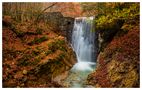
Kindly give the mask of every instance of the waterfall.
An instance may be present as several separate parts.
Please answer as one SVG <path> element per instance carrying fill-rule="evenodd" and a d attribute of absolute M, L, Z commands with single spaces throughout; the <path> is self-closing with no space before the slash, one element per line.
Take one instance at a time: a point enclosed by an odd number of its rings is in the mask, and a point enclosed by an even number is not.
<path fill-rule="evenodd" d="M 94 41 L 95 37 L 95 34 L 93 26 L 93 21 L 94 17 L 78 17 L 80 18 L 76 18 L 74 23 L 74 27 L 72 33 L 72 42 L 71 42 L 73 50 L 75 51 L 77 58 L 77 64 L 74 65 L 73 69 L 80 70 L 88 70 L 92 71 L 94 69 L 91 67 L 95 65 L 95 44 L 94 46 L 95 42 L 94 43 L 95 39 Z"/>
<path fill-rule="evenodd" d="M 94 26 L 93 25 L 93 21 L 94 17 L 79 17 L 81 18 L 76 18 L 74 22 L 74 27 L 72 33 L 72 39 L 71 43 L 72 47 L 76 54 L 77 58 L 77 62 L 72 68 L 69 73 L 68 77 L 63 81 L 65 82 L 61 84 L 64 84 L 65 86 L 67 85 L 69 87 L 92 87 L 94 86 L 89 86 L 86 84 L 86 80 L 89 74 L 95 69 L 96 63 L 97 47 L 97 35 L 95 31 L 93 30 Z"/>

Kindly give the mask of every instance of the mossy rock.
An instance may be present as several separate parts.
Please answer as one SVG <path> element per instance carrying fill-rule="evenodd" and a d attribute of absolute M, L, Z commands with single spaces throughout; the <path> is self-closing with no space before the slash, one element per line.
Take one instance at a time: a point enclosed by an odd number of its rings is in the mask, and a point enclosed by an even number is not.
<path fill-rule="evenodd" d="M 117 20 L 113 20 L 111 23 L 107 23 L 104 25 L 98 25 L 98 22 L 95 22 L 96 26 L 95 28 L 95 32 L 96 32 L 101 35 L 99 36 L 102 38 L 103 42 L 101 44 L 100 51 L 103 51 L 104 49 L 108 44 L 109 43 L 111 42 L 113 38 L 118 32 L 122 31 L 121 28 L 123 25 L 124 21 L 123 20 L 115 19 Z M 102 17 L 99 17 L 94 20 L 96 21 Z"/>

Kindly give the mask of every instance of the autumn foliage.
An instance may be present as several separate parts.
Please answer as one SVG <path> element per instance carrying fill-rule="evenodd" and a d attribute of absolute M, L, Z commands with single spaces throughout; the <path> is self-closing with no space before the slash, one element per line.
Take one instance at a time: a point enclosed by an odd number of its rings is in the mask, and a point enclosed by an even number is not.
<path fill-rule="evenodd" d="M 139 30 L 135 30 L 135 29 L 131 31 L 130 30 L 128 34 L 123 36 L 124 37 L 120 37 L 117 41 L 117 38 L 114 39 L 107 47 L 105 51 L 106 51 L 105 57 L 106 55 L 106 57 L 108 56 L 110 57 L 111 55 L 116 54 L 115 57 L 116 59 L 121 61 L 126 60 L 137 59 L 138 61 L 139 57 L 139 47 L 140 49 L 139 44 L 139 37 L 140 39 L 139 34 Z"/>
<path fill-rule="evenodd" d="M 70 17 L 77 17 L 82 16 L 81 7 L 79 3 L 67 2 L 68 3 L 62 2 L 64 3 L 58 3 L 52 10 L 53 12 L 54 10 L 60 12 L 65 16 Z"/>
<path fill-rule="evenodd" d="M 93 73 L 92 73 L 88 79 L 91 81 L 89 82 L 95 84 L 95 86 L 100 87 L 137 87 L 139 86 L 138 82 L 139 84 L 139 51 L 139 32 L 138 28 L 136 28 L 134 29 L 129 31 L 128 34 L 125 35 L 120 37 L 116 36 L 109 44 L 105 49 L 104 52 L 101 52 L 98 58 L 98 65 L 97 70 Z M 127 76 L 125 77 L 130 77 L 132 78 L 131 82 L 128 78 L 122 79 L 128 74 L 131 76 Z M 132 70 L 134 72 L 131 74 L 129 74 Z M 125 80 L 128 80 L 126 84 Z M 133 69 L 130 68 L 134 67 L 133 68 Z M 122 76 L 120 75 L 123 74 Z M 130 69 L 131 71 L 129 71 Z M 111 75 L 113 76 L 110 76 Z"/>
<path fill-rule="evenodd" d="M 111 2 L 103 3 L 92 2 L 90 3 L 85 2 L 80 3 L 74 2 L 59 2 L 32 3 L 14 2 L 2 3 L 3 7 L 3 20 L 2 37 L 3 41 L 2 46 L 3 56 L 2 64 L 3 70 L 2 77 L 3 87 L 62 87 L 62 85 L 53 81 L 57 75 L 60 75 L 67 71 L 68 72 L 76 61 L 74 53 L 72 49 L 69 45 L 64 34 L 72 34 L 60 29 L 65 27 L 65 31 L 70 29 L 66 27 L 73 25 L 73 22 L 66 20 L 72 18 L 71 20 L 73 21 L 75 17 L 90 16 L 95 16 L 94 22 L 95 24 L 96 32 L 99 33 L 102 38 L 102 42 L 99 47 L 100 51 L 97 60 L 97 66 L 95 71 L 88 76 L 88 84 L 97 87 L 140 87 L 140 40 L 139 27 L 140 7 L 140 3 L 114 3 L 116 2 L 110 3 Z M 42 18 L 42 14 L 46 22 L 43 21 L 39 22 L 37 20 Z M 61 17 L 57 18 L 58 17 L 57 12 Z M 63 15 L 66 19 L 62 19 Z M 46 14 L 50 12 L 49 16 Z M 53 13 L 57 15 L 53 16 Z M 63 34 L 60 32 L 63 31 Z"/>
<path fill-rule="evenodd" d="M 75 58 L 72 50 L 67 43 L 67 42 L 64 37 L 57 33 L 58 31 L 55 29 L 57 31 L 56 33 L 51 29 L 49 27 L 46 23 L 42 22 L 37 25 L 33 24 L 31 26 L 31 21 L 23 22 L 18 22 L 9 16 L 4 16 L 3 19 L 3 47 L 3 64 L 2 62 L 3 69 L 3 73 L 2 77 L 3 87 L 63 87 L 55 82 L 52 82 L 52 79 L 68 70 L 69 70 L 75 61 Z"/>

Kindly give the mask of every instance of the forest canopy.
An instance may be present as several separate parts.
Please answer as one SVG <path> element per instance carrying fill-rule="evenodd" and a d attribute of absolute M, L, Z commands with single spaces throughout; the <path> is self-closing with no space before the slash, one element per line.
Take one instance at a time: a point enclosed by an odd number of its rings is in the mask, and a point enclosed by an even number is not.
<path fill-rule="evenodd" d="M 139 23 L 140 9 L 140 5 L 139 3 L 123 2 L 120 3 L 116 2 L 111 3 L 109 2 L 103 2 L 101 3 L 81 3 L 82 9 L 83 14 L 86 16 L 95 16 L 98 18 L 96 19 L 95 20 L 97 28 L 103 28 L 103 27 L 111 25 L 117 21 L 115 20 L 120 20 L 126 23 L 125 24 L 123 27 L 125 30 L 127 26 L 127 29 L 132 29 L 135 25 Z"/>
<path fill-rule="evenodd" d="M 52 2 L 48 3 L 49 2 L 41 3 L 30 3 L 26 2 L 28 3 L 24 2 L 25 3 L 21 2 L 11 2 L 9 3 L 3 3 L 3 15 L 9 15 L 16 20 L 20 21 L 24 21 L 32 19 L 32 20 L 37 18 L 39 15 L 40 14 L 47 12 L 61 12 L 64 16 L 68 16 L 73 17 L 81 16 L 81 12 L 80 5 L 79 3 L 68 2 L 68 3 L 63 2 L 61 3 Z"/>
<path fill-rule="evenodd" d="M 119 2 L 111 2 L 113 3 L 107 2 L 100 2 L 102 3 L 94 2 L 82 2 L 78 3 L 72 2 L 65 3 L 65 2 L 58 3 L 54 2 L 48 3 L 29 3 L 16 2 L 12 3 L 3 3 L 3 15 L 9 15 L 16 20 L 19 21 L 33 20 L 35 19 L 41 14 L 45 12 L 60 12 L 65 16 L 73 17 L 88 16 L 93 16 L 100 17 L 94 21 L 97 22 L 97 26 L 101 26 L 105 25 L 105 26 L 113 22 L 117 19 L 119 19 L 123 20 L 127 22 L 127 21 L 131 22 L 131 21 L 135 20 L 139 21 L 140 8 L 140 4 L 139 3 L 123 2 L 117 3 Z"/>

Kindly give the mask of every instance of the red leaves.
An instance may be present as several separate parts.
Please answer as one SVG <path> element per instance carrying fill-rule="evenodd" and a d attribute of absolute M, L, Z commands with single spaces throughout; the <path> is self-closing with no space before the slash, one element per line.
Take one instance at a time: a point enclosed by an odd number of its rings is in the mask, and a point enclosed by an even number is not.
<path fill-rule="evenodd" d="M 69 2 L 67 3 L 58 3 L 57 6 L 56 10 L 62 13 L 63 13 L 64 16 L 77 17 L 81 16 L 81 11 L 80 4 L 79 3 L 75 3 Z"/>
<path fill-rule="evenodd" d="M 95 85 L 99 84 L 100 87 L 113 87 L 118 85 L 112 82 L 111 81 L 108 74 L 109 72 L 108 64 L 109 62 L 107 61 L 111 61 L 111 60 L 123 62 L 129 60 L 130 63 L 131 61 L 133 62 L 129 64 L 133 64 L 137 66 L 138 66 L 139 62 L 139 30 L 131 30 L 133 31 L 129 31 L 128 33 L 123 36 L 119 37 L 117 35 L 117 38 L 113 39 L 111 43 L 109 43 L 109 45 L 105 48 L 104 52 L 100 53 L 98 60 L 99 64 L 95 73 L 92 73 L 90 77 L 91 77 L 90 81 L 94 83 Z M 114 67 L 117 68 L 117 66 Z M 96 79 L 93 79 L 94 78 Z"/>
<path fill-rule="evenodd" d="M 17 72 L 14 76 L 15 79 L 22 79 L 23 77 L 23 76 L 22 72 Z"/>
<path fill-rule="evenodd" d="M 110 55 L 115 55 L 116 53 L 116 58 L 114 59 L 121 60 L 125 60 L 127 58 L 129 59 L 130 58 L 139 56 L 139 31 L 137 30 L 131 30 L 133 31 L 129 31 L 128 34 L 125 35 L 119 38 L 116 38 L 109 44 L 105 50 L 106 57 L 110 57 Z"/>
<path fill-rule="evenodd" d="M 108 77 L 107 78 L 107 74 L 108 74 L 106 65 L 102 66 L 96 70 L 96 72 L 92 74 L 93 75 L 91 76 L 95 78 L 95 82 L 97 82 L 97 84 L 98 84 L 102 87 L 112 87 L 111 83 Z"/>

